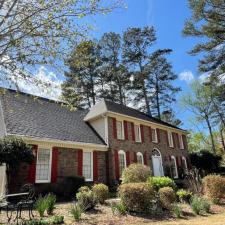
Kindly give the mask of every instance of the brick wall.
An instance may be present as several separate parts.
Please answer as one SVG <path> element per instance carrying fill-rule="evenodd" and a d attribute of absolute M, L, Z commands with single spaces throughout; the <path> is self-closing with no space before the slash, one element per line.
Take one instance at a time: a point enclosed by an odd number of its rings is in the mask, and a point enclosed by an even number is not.
<path fill-rule="evenodd" d="M 176 139 L 176 144 L 174 148 L 172 148 L 168 147 L 167 140 L 167 133 L 166 131 L 161 129 L 159 130 L 160 138 L 160 143 L 153 143 L 150 138 L 149 126 L 143 126 L 144 142 L 142 143 L 138 143 L 132 140 L 132 127 L 131 122 L 127 121 L 128 133 L 128 140 L 123 140 L 115 139 L 113 133 L 113 118 L 109 117 L 108 120 L 109 145 L 109 150 L 108 154 L 109 158 L 109 162 L 108 165 L 110 173 L 109 174 L 109 180 L 111 184 L 115 178 L 115 162 L 114 158 L 115 150 L 124 150 L 125 152 L 129 151 L 130 159 L 130 163 L 134 162 L 134 156 L 137 152 L 141 152 L 144 156 L 145 153 L 147 157 L 147 164 L 151 169 L 152 171 L 152 167 L 151 154 L 153 149 L 156 148 L 161 152 L 163 166 L 165 167 L 170 161 L 169 156 L 173 155 L 173 156 L 177 157 L 178 156 L 187 156 L 187 149 L 185 149 L 181 150 L 178 146 L 177 142 L 179 141 L 177 140 Z"/>

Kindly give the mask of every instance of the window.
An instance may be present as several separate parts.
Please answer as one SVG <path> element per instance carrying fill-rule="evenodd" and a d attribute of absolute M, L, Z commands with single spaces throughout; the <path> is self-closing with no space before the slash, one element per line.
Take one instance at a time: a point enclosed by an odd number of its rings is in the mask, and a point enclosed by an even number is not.
<path fill-rule="evenodd" d="M 187 172 L 188 170 L 186 158 L 183 156 L 182 157 L 182 164 L 185 171 Z"/>
<path fill-rule="evenodd" d="M 183 139 L 182 135 L 179 135 L 179 137 L 180 149 L 184 149 L 184 146 Z"/>
<path fill-rule="evenodd" d="M 86 181 L 92 181 L 93 179 L 93 157 L 92 152 L 83 152 L 83 176 L 84 176 Z"/>
<path fill-rule="evenodd" d="M 124 139 L 124 135 L 123 122 L 121 121 L 117 121 L 116 123 L 117 127 L 116 125 L 117 129 L 117 138 L 120 139 Z"/>
<path fill-rule="evenodd" d="M 176 158 L 173 156 L 171 156 L 171 163 L 172 175 L 174 178 L 178 178 L 178 173 L 177 169 Z"/>
<path fill-rule="evenodd" d="M 140 126 L 138 125 L 134 125 L 135 137 L 135 141 L 137 142 L 141 142 L 140 130 Z"/>
<path fill-rule="evenodd" d="M 171 132 L 168 132 L 168 135 L 169 147 L 174 147 L 173 141 L 173 137 Z"/>
<path fill-rule="evenodd" d="M 151 132 L 152 130 L 151 134 L 152 132 L 152 142 L 156 142 L 157 143 L 158 141 L 157 137 L 157 133 L 156 129 L 152 128 Z"/>
<path fill-rule="evenodd" d="M 39 183 L 45 183 L 50 182 L 51 178 L 51 150 L 49 149 L 38 149 L 37 154 L 36 174 L 36 182 Z"/>
<path fill-rule="evenodd" d="M 126 155 L 124 151 L 122 150 L 121 149 L 118 153 L 119 161 L 119 173 L 121 177 L 123 171 L 126 167 Z"/>
<path fill-rule="evenodd" d="M 137 163 L 144 164 L 143 155 L 141 152 L 138 152 L 137 155 Z"/>

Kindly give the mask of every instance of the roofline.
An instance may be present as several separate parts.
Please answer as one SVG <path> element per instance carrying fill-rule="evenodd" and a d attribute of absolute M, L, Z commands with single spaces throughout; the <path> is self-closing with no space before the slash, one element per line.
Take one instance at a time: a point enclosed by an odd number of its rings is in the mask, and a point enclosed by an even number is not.
<path fill-rule="evenodd" d="M 107 145 L 90 143 L 80 142 L 70 141 L 58 140 L 60 139 L 43 138 L 35 137 L 23 135 L 13 134 L 7 134 L 7 136 L 11 136 L 9 135 L 21 137 L 24 141 L 32 141 L 45 142 L 53 144 L 57 146 L 57 144 L 62 145 L 68 146 L 67 145 L 73 146 L 77 148 L 83 148 L 81 147 L 88 148 L 92 148 L 94 150 L 106 151 L 108 150 L 108 146 Z"/>

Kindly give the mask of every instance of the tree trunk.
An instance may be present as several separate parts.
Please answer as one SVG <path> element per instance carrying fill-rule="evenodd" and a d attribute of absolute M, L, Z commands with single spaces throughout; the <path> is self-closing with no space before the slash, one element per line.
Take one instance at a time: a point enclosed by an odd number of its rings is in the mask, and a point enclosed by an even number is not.
<path fill-rule="evenodd" d="M 120 104 L 123 104 L 123 97 L 122 88 L 119 84 L 119 92 Z"/>
<path fill-rule="evenodd" d="M 205 115 L 205 119 L 210 133 L 211 142 L 212 146 L 213 152 L 216 153 L 216 151 L 214 139 L 212 131 L 212 129 L 209 119 L 207 115 Z"/>
<path fill-rule="evenodd" d="M 157 108 L 158 118 L 161 120 L 160 106 L 159 103 L 159 93 L 158 89 L 159 91 L 158 84 L 158 78 L 156 78 L 156 98 Z"/>
<path fill-rule="evenodd" d="M 225 152 L 225 142 L 223 134 L 223 128 L 221 128 L 220 131 L 221 140 L 224 152 Z"/>
<path fill-rule="evenodd" d="M 93 77 L 91 74 L 91 96 L 93 104 L 94 106 L 96 102 L 95 99 L 94 85 Z"/>
<path fill-rule="evenodd" d="M 145 85 L 145 81 L 143 79 L 143 88 L 142 88 L 144 96 L 146 106 L 147 110 L 147 114 L 150 116 L 152 116 L 150 108 L 150 106 L 148 98 L 146 89 Z"/>

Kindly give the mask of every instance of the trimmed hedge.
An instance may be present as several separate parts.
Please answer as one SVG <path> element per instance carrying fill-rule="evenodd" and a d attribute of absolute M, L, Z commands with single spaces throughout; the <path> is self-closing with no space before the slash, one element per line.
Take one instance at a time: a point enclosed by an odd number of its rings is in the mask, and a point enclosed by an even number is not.
<path fill-rule="evenodd" d="M 160 202 L 163 208 L 170 209 L 171 209 L 173 205 L 172 205 L 176 200 L 176 195 L 174 191 L 171 187 L 162 187 L 164 188 L 160 188 L 158 194 L 159 192 L 159 196 Z"/>
<path fill-rule="evenodd" d="M 127 210 L 133 212 L 139 212 L 143 213 L 144 212 L 148 212 L 151 208 L 152 205 L 152 201 L 155 200 L 155 193 L 153 187 L 149 185 L 146 183 L 129 183 L 127 184 L 122 184 L 119 188 L 119 195 L 121 198 L 122 204 L 124 204 Z"/>
<path fill-rule="evenodd" d="M 95 184 L 92 189 L 93 192 L 97 199 L 97 200 L 100 204 L 104 204 L 106 199 L 109 197 L 109 191 L 108 186 L 105 186 L 107 185 L 100 183 L 102 184 Z"/>
<path fill-rule="evenodd" d="M 171 178 L 167 177 L 151 177 L 149 178 L 148 179 L 148 183 L 153 186 L 156 191 L 157 191 L 161 188 L 166 187 L 170 187 L 175 190 L 176 189 L 176 185 L 174 181 Z"/>

